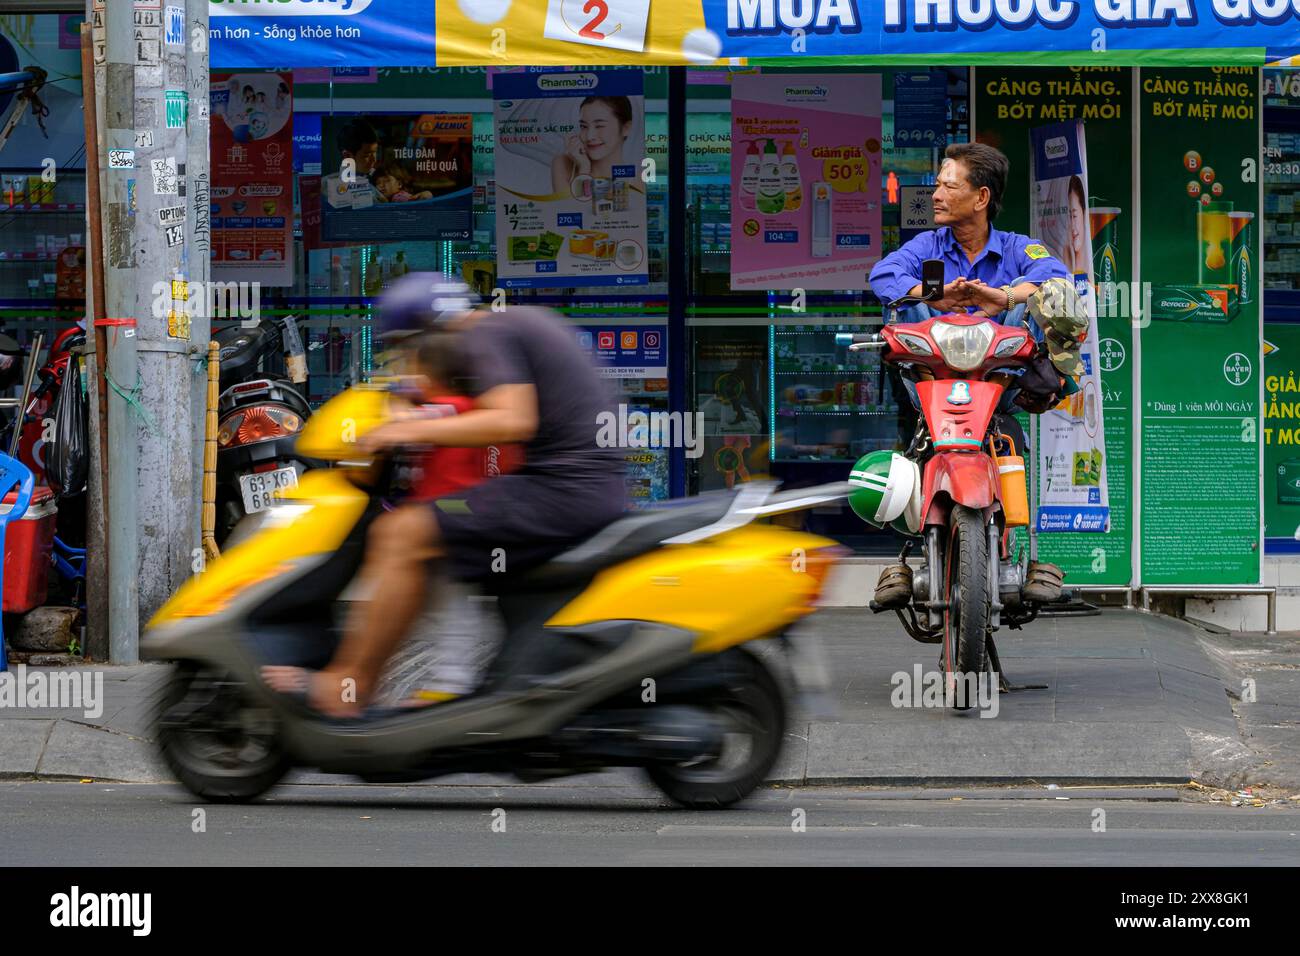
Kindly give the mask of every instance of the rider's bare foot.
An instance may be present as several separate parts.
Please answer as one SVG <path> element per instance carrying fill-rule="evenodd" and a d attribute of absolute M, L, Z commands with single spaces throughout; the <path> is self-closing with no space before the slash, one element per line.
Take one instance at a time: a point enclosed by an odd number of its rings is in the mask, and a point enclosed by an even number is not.
<path fill-rule="evenodd" d="M 287 666 L 264 666 L 261 670 L 262 679 L 270 688 L 279 692 L 293 694 L 306 694 L 308 705 L 330 717 L 355 717 L 362 709 L 359 703 L 355 680 L 329 671 L 311 671 L 303 668 Z"/>
<path fill-rule="evenodd" d="M 264 682 L 273 690 L 283 693 L 300 693 L 305 691 L 308 685 L 310 672 L 303 668 L 288 666 L 262 666 L 261 671 L 261 676 Z"/>

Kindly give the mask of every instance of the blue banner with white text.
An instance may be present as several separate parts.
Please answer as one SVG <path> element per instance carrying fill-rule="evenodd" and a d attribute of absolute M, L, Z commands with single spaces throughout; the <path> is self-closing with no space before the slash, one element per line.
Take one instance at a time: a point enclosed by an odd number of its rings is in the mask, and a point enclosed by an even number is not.
<path fill-rule="evenodd" d="M 825 57 L 929 57 L 953 65 L 975 62 L 1087 64 L 1087 56 L 1115 64 L 1250 65 L 1300 52 L 1300 0 L 528 0 L 209 0 L 213 68 L 501 65 L 594 65 L 707 64 L 728 60 Z"/>

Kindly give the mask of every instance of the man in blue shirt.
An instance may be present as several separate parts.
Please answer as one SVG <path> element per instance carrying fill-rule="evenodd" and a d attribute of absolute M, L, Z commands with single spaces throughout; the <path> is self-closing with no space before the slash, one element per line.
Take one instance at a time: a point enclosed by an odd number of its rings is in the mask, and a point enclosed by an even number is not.
<path fill-rule="evenodd" d="M 941 228 L 917 236 L 877 262 L 870 275 L 871 289 L 883 305 L 907 295 L 920 296 L 923 261 L 934 258 L 943 260 L 945 268 L 944 294 L 940 300 L 898 310 L 899 323 L 919 322 L 936 315 L 958 312 L 978 313 L 1002 324 L 1026 326 L 1040 342 L 1044 333 L 1027 314 L 1026 303 L 1042 282 L 1055 277 L 1069 277 L 1068 269 L 1038 241 L 1024 235 L 996 230 L 991 224 L 1000 210 L 1010 165 L 1004 153 L 983 143 L 960 143 L 947 146 L 933 197 L 935 220 Z M 998 411 L 1011 412 L 1018 389 L 1005 392 Z M 904 377 L 903 383 L 915 407 L 920 407 L 914 383 Z"/>
<path fill-rule="evenodd" d="M 1054 277 L 1069 277 L 1068 269 L 1035 239 L 1015 233 L 998 231 L 990 225 L 1000 211 L 1010 164 L 1004 153 L 983 143 L 950 144 L 939 173 L 933 199 L 937 229 L 914 238 L 878 262 L 870 276 L 871 289 L 883 305 L 906 295 L 920 296 L 922 265 L 925 259 L 943 259 L 945 270 L 944 296 L 937 301 L 899 310 L 898 322 L 920 322 L 933 315 L 960 312 L 979 314 L 1005 325 L 1026 325 L 1040 342 L 1044 333 L 1031 318 L 1026 322 L 1026 303 L 1042 283 Z M 876 585 L 875 601 L 883 607 L 898 607 L 910 600 L 912 571 L 904 564 L 884 567 Z M 1025 595 L 1044 600 L 1059 594 L 1060 568 L 1044 562 L 1034 562 L 1027 575 L 1036 592 L 1027 587 Z M 1005 392 L 999 405 L 999 429 L 1015 437 L 1018 451 L 1025 455 L 1025 439 L 1012 414 L 1017 387 Z M 920 406 L 915 384 L 906 377 L 902 378 L 914 405 Z M 1043 589 L 1039 580 L 1045 576 L 1056 586 Z"/>
<path fill-rule="evenodd" d="M 898 313 L 900 321 L 920 321 L 932 315 L 955 312 L 979 312 L 1003 324 L 1023 324 L 1024 304 L 1041 283 L 1052 277 L 1068 277 L 1068 270 L 1040 242 L 1027 236 L 997 230 L 990 225 L 1000 211 L 1010 164 L 1003 153 L 982 143 L 951 144 L 946 150 L 933 197 L 935 220 L 941 228 L 917 236 L 878 262 L 870 274 L 871 290 L 884 305 L 905 295 L 920 295 L 923 260 L 941 258 L 946 268 L 943 299 Z"/>

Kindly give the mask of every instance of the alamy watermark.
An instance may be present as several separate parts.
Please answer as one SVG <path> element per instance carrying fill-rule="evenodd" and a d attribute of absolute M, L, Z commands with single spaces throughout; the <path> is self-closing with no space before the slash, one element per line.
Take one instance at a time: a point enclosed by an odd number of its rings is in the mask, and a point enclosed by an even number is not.
<path fill-rule="evenodd" d="M 686 458 L 697 459 L 703 454 L 704 415 L 701 411 L 693 413 L 632 410 L 625 404 L 620 404 L 615 411 L 601 411 L 596 418 L 597 432 L 596 441 L 598 446 L 604 448 L 685 448 Z"/>
<path fill-rule="evenodd" d="M 67 893 L 55 893 L 50 900 L 51 910 L 49 920 L 51 926 L 57 928 L 127 928 L 137 937 L 149 936 L 151 931 L 152 894 L 136 892 L 108 893 L 82 892 L 79 886 L 73 885 Z"/>
<path fill-rule="evenodd" d="M 97 720 L 104 713 L 104 674 L 98 670 L 29 670 L 25 664 L 19 664 L 10 672 L 0 673 L 0 712 L 7 710 L 38 709 L 80 710 L 86 720 Z"/>
<path fill-rule="evenodd" d="M 987 672 L 946 674 L 940 671 L 924 671 L 918 662 L 911 672 L 897 671 L 891 677 L 891 706 L 898 708 L 942 708 L 946 706 L 969 707 L 978 710 L 980 718 L 996 718 L 1000 709 L 998 675 Z M 951 675 L 951 688 L 946 679 Z"/>
<path fill-rule="evenodd" d="M 239 319 L 244 327 L 255 327 L 261 320 L 260 282 L 202 282 L 175 278 L 170 280 L 155 282 L 152 287 L 152 313 L 155 318 L 202 318 Z"/>

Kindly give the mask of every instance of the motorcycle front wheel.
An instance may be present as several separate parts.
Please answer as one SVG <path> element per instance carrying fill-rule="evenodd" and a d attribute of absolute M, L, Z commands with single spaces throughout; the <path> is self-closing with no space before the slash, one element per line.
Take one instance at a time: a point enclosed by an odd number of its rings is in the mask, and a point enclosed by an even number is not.
<path fill-rule="evenodd" d="M 991 619 L 991 604 L 988 581 L 988 540 L 982 514 L 963 506 L 955 505 L 950 518 L 948 547 L 945 557 L 945 602 L 942 663 L 945 671 L 945 704 L 958 710 L 968 710 L 976 701 L 978 680 L 985 679 L 986 641 Z"/>
<path fill-rule="evenodd" d="M 269 790 L 290 770 L 291 762 L 281 746 L 273 713 L 250 702 L 242 684 L 221 673 L 190 664 L 178 664 L 164 690 L 156 724 L 157 738 L 163 759 L 178 781 L 196 796 L 212 802 L 247 802 Z"/>

